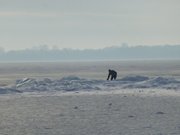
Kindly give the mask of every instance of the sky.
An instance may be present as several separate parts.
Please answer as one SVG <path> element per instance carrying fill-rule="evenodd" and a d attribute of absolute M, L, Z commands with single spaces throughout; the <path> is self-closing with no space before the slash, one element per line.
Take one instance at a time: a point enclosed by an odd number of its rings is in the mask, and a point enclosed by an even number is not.
<path fill-rule="evenodd" d="M 0 47 L 9 50 L 16 50 L 28 48 L 32 48 L 38 46 L 47 45 L 53 48 L 72 48 L 77 49 L 102 48 L 112 46 L 118 46 L 123 43 L 127 43 L 131 46 L 140 45 L 149 45 L 180 44 L 180 0 L 0 0 Z"/>

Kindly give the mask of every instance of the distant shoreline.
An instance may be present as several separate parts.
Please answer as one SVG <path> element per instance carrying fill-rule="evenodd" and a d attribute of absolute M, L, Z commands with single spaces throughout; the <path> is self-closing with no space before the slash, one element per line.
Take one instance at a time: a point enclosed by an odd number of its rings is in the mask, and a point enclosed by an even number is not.
<path fill-rule="evenodd" d="M 85 50 L 79 49 L 73 49 L 69 48 L 59 49 L 51 49 L 47 48 L 33 49 L 34 48 L 21 50 L 7 51 L 0 51 L 0 61 L 38 61 L 36 62 L 43 61 L 82 61 L 103 60 L 101 61 L 108 60 L 146 60 L 171 59 L 180 59 L 180 45 L 160 45 L 158 46 L 136 46 L 132 47 L 126 46 L 125 47 L 121 46 L 115 46 L 97 49 L 83 49 Z"/>

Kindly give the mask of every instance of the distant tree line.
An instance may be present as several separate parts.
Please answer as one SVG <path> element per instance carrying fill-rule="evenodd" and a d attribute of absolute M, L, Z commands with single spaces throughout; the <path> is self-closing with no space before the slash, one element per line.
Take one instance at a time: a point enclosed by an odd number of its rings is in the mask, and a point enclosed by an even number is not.
<path fill-rule="evenodd" d="M 50 49 L 47 47 L 43 48 L 36 48 L 20 50 L 9 51 L 5 52 L 3 48 L 0 48 L 0 61 L 48 61 L 79 60 L 110 60 L 131 59 L 180 59 L 180 45 L 161 45 L 157 46 L 138 46 L 132 47 L 126 46 L 116 47 L 110 47 L 99 49 L 86 49 L 82 50 L 76 49 L 60 49 L 54 48 Z"/>

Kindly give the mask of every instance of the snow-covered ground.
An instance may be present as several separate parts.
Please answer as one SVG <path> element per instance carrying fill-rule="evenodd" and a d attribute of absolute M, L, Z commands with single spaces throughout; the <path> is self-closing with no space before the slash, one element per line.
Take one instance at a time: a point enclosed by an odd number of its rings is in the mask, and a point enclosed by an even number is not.
<path fill-rule="evenodd" d="M 180 109 L 180 92 L 175 90 L 147 89 L 148 90 L 140 89 L 135 90 L 129 89 L 124 90 L 120 89 L 119 90 L 107 91 L 100 91 L 96 90 L 92 91 L 78 91 L 63 92 L 59 91 L 51 92 L 34 92 L 19 94 L 6 94 L 0 95 L 0 134 L 3 135 L 180 135 L 180 119 L 179 115 Z"/>

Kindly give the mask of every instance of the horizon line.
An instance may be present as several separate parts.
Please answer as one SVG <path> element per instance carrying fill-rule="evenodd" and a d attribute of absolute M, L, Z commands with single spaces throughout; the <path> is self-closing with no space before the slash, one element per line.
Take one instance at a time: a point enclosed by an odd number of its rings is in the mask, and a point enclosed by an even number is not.
<path fill-rule="evenodd" d="M 120 44 L 122 45 L 115 45 L 109 46 L 98 48 L 61 48 L 57 46 L 53 46 L 47 45 L 46 44 L 42 45 L 34 46 L 30 48 L 12 49 L 7 49 L 1 46 L 0 47 L 0 52 L 4 52 L 19 51 L 34 50 L 77 50 L 81 51 L 88 50 L 101 50 L 109 48 L 127 48 L 125 47 L 129 48 L 142 47 L 158 47 L 156 46 L 160 47 L 159 46 L 163 47 L 168 46 L 180 46 L 180 44 L 167 44 L 151 45 L 139 45 L 141 44 L 137 45 L 131 45 L 124 43 Z"/>

